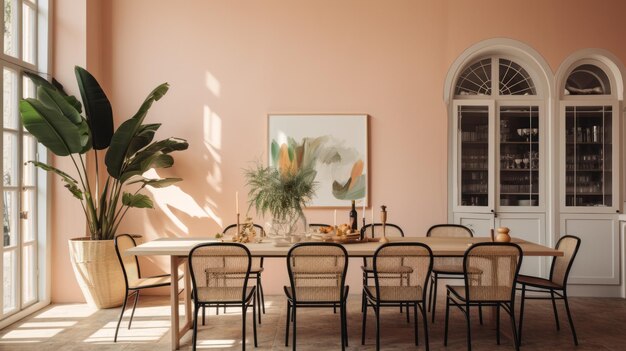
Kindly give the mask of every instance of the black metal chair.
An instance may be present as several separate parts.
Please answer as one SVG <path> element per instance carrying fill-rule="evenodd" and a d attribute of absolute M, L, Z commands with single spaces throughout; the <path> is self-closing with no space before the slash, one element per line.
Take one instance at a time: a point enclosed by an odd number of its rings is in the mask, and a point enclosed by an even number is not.
<path fill-rule="evenodd" d="M 246 320 L 247 310 L 251 305 L 253 312 L 252 316 L 254 339 L 254 346 L 257 347 L 257 338 L 256 315 L 257 301 L 256 286 L 248 286 L 251 266 L 251 254 L 245 245 L 238 243 L 213 243 L 198 244 L 189 253 L 188 261 L 193 291 L 194 312 L 192 341 L 193 349 L 195 351 L 197 342 L 198 316 L 200 308 L 213 305 L 217 306 L 242 307 L 242 351 L 246 346 Z"/>
<path fill-rule="evenodd" d="M 114 342 L 116 342 L 121 321 L 123 317 L 129 296 L 134 296 L 134 302 L 128 326 L 130 330 L 135 310 L 139 299 L 139 292 L 143 289 L 153 288 L 167 286 L 171 285 L 171 274 L 160 275 L 143 278 L 141 276 L 140 267 L 136 256 L 124 255 L 125 251 L 136 246 L 135 236 L 127 234 L 122 234 L 114 237 L 114 244 L 116 253 L 122 269 L 125 283 L 125 296 L 120 314 L 115 331 Z"/>
<path fill-rule="evenodd" d="M 435 317 L 438 281 L 440 279 L 463 279 L 463 257 L 435 257 L 431 278 L 431 282 L 429 290 L 428 307 L 429 312 L 432 307 L 432 322 L 435 323 Z M 426 235 L 428 237 L 473 237 L 472 231 L 468 228 L 462 225 L 454 224 L 438 224 L 429 228 Z M 482 325 L 482 310 L 479 309 L 479 316 Z"/>
<path fill-rule="evenodd" d="M 425 349 L 429 351 L 428 330 L 425 301 L 426 302 L 427 287 L 433 264 L 433 256 L 430 247 L 422 243 L 390 243 L 379 246 L 373 258 L 373 271 L 375 286 L 364 286 L 363 293 L 366 298 L 363 306 L 362 335 L 361 344 L 365 345 L 365 336 L 368 307 L 373 307 L 376 317 L 376 349 L 380 350 L 380 311 L 382 307 L 401 306 L 406 306 L 407 310 L 412 306 L 414 313 L 415 344 L 418 345 L 418 308 L 421 312 L 424 330 Z"/>
<path fill-rule="evenodd" d="M 447 285 L 447 294 L 444 337 L 444 346 L 447 346 L 449 311 L 450 306 L 454 306 L 460 309 L 465 315 L 467 326 L 467 349 L 471 351 L 470 307 L 492 306 L 496 308 L 496 333 L 497 343 L 500 344 L 500 308 L 509 314 L 512 326 L 514 347 L 519 351 L 519 342 L 514 314 L 515 296 L 515 286 L 524 253 L 516 243 L 497 243 L 485 242 L 472 245 L 465 253 L 463 265 L 465 286 L 453 286 Z"/>
<path fill-rule="evenodd" d="M 524 275 L 520 275 L 517 281 L 522 287 L 517 289 L 522 291 L 521 298 L 519 325 L 519 338 L 521 343 L 522 328 L 525 302 L 526 299 L 547 300 L 551 300 L 557 329 L 560 330 L 558 314 L 555 300 L 563 300 L 575 345 L 578 345 L 578 340 L 569 306 L 567 294 L 567 284 L 569 275 L 571 268 L 580 246 L 581 239 L 571 235 L 567 235 L 560 238 L 556 245 L 556 250 L 563 251 L 564 255 L 560 257 L 554 257 L 551 266 L 549 279 Z M 550 297 L 535 296 L 527 297 L 526 294 L 527 291 L 538 293 L 550 293 Z M 527 289 L 528 285 L 532 289 Z"/>
<path fill-rule="evenodd" d="M 366 236 L 372 238 L 381 237 L 383 233 L 382 227 L 382 223 L 371 223 L 362 227 L 360 233 L 360 239 L 363 240 Z M 370 279 L 374 279 L 372 258 L 368 257 L 363 257 L 363 265 L 361 267 L 363 274 L 363 286 L 367 286 L 370 285 Z M 391 237 L 404 237 L 404 233 L 400 226 L 387 222 L 385 232 L 386 236 Z M 362 300 L 362 313 L 365 302 L 365 296 L 363 293 Z M 407 322 L 410 322 L 410 317 L 407 311 Z M 402 312 L 402 306 L 400 306 L 400 312 Z"/>
<path fill-rule="evenodd" d="M 343 351 L 348 344 L 346 310 L 346 303 L 349 287 L 344 284 L 348 265 L 348 254 L 342 245 L 334 243 L 317 243 L 309 242 L 294 245 L 289 251 L 287 257 L 287 267 L 291 286 L 285 286 L 284 290 L 287 297 L 287 307 L 285 341 L 285 346 L 288 346 L 290 321 L 293 321 L 292 349 L 296 351 L 297 308 L 313 308 L 334 307 L 339 305 L 340 309 L 341 339 L 341 347 Z"/>
<path fill-rule="evenodd" d="M 251 274 L 251 278 L 255 280 L 257 287 L 256 293 L 258 294 L 258 301 L 260 301 L 260 305 L 258 309 L 258 323 L 261 324 L 261 313 L 265 314 L 265 303 L 261 275 L 264 270 L 263 266 L 264 262 L 264 257 L 257 258 L 257 257 L 252 258 Z M 235 235 L 237 230 L 237 224 L 231 224 L 226 227 L 223 231 L 223 235 Z M 265 232 L 263 227 L 258 224 L 253 224 L 255 229 L 259 230 L 261 236 L 265 236 Z M 202 325 L 205 325 L 205 309 L 203 306 L 202 313 Z M 219 315 L 219 304 L 216 308 L 216 315 Z M 224 312 L 226 314 L 226 306 L 223 306 Z"/>

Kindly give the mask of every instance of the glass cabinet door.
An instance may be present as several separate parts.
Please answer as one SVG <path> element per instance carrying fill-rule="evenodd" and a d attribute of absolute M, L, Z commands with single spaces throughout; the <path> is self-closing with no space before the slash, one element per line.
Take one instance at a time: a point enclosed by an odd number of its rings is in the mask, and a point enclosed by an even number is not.
<path fill-rule="evenodd" d="M 603 106 L 565 106 L 565 206 L 569 208 L 578 207 L 614 207 L 614 193 L 613 160 L 615 151 L 613 145 L 613 105 Z"/>
<path fill-rule="evenodd" d="M 540 164 L 539 151 L 539 133 L 540 129 L 539 118 L 539 106 L 500 106 L 499 157 L 500 162 L 499 171 L 499 206 L 539 206 L 539 168 Z"/>
<path fill-rule="evenodd" d="M 490 150 L 489 146 L 490 132 L 489 128 L 490 122 L 490 106 L 464 105 L 456 106 L 458 129 L 457 150 L 458 154 L 457 161 L 457 206 L 483 207 L 487 209 L 490 205 Z"/>

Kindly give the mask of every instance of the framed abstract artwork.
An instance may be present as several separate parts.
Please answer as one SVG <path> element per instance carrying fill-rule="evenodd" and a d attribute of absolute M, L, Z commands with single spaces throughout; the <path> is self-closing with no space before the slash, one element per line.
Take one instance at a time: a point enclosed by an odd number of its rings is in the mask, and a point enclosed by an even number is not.
<path fill-rule="evenodd" d="M 343 207 L 350 206 L 352 200 L 356 200 L 360 207 L 368 198 L 368 114 L 269 114 L 268 119 L 268 147 L 269 165 L 276 167 L 282 172 L 295 172 L 306 167 L 311 167 L 315 172 L 315 180 L 317 184 L 316 196 L 311 200 L 309 207 Z"/>

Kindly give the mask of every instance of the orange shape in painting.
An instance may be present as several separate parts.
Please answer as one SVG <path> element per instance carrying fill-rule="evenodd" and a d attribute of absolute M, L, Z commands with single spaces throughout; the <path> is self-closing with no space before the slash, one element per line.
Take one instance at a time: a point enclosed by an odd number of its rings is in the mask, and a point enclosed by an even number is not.
<path fill-rule="evenodd" d="M 350 189 L 355 185 L 359 176 L 362 175 L 363 170 L 364 166 L 364 162 L 361 160 L 359 160 L 354 163 L 351 173 L 351 179 L 350 183 L 349 188 Z"/>

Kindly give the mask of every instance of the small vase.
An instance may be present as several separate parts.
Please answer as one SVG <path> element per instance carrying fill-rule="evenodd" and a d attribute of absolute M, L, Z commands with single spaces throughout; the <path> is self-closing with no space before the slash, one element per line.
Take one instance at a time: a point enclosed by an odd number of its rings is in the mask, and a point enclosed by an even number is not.
<path fill-rule="evenodd" d="M 510 242 L 511 240 L 511 238 L 509 234 L 510 230 L 508 227 L 499 227 L 497 230 L 498 233 L 494 240 L 497 242 Z"/>
<path fill-rule="evenodd" d="M 292 237 L 300 236 L 305 234 L 307 230 L 307 224 L 306 217 L 302 213 L 294 212 L 283 219 L 273 218 L 266 226 L 266 232 L 269 238 L 276 239 L 283 239 L 289 242 L 293 242 Z"/>

